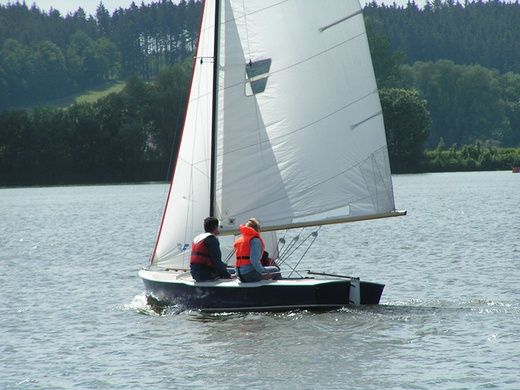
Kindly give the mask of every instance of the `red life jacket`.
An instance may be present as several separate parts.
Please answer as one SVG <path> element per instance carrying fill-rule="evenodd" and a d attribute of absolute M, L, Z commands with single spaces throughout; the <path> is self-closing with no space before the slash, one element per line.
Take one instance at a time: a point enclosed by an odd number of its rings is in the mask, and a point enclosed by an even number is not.
<path fill-rule="evenodd" d="M 259 233 L 251 227 L 240 225 L 239 229 L 243 234 L 237 238 L 234 243 L 235 253 L 236 259 L 235 266 L 238 267 L 251 264 L 250 255 L 250 243 L 253 238 L 257 238 L 260 240 L 262 252 L 263 254 L 265 247 L 264 242 Z"/>
<path fill-rule="evenodd" d="M 203 234 L 196 236 L 192 244 L 190 260 L 190 264 L 200 264 L 205 265 L 211 268 L 214 268 L 213 262 L 212 262 L 210 254 L 205 244 L 205 239 L 211 235 L 210 233 L 205 233 L 207 234 Z"/>

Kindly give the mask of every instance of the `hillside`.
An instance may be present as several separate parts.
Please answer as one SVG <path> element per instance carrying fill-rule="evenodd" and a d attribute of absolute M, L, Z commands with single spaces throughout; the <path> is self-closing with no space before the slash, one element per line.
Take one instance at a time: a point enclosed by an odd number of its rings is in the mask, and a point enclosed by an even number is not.
<path fill-rule="evenodd" d="M 29 7 L 24 3 L 0 5 L 0 111 L 13 107 L 25 107 L 78 94 L 87 89 L 92 89 L 104 83 L 124 79 L 136 75 L 148 80 L 156 78 L 161 69 L 184 60 L 193 51 L 197 36 L 201 1 L 190 0 L 178 2 L 162 1 L 146 5 L 137 6 L 133 4 L 127 9 L 119 8 L 111 15 L 100 2 L 95 17 L 88 16 L 80 9 L 71 15 L 62 16 L 57 10 L 45 12 L 34 6 Z"/>

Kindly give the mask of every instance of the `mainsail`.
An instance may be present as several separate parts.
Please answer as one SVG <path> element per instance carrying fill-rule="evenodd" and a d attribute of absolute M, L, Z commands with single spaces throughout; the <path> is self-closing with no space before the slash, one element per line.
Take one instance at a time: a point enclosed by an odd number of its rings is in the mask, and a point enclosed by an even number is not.
<path fill-rule="evenodd" d="M 287 228 L 385 216 L 395 209 L 383 119 L 361 8 L 357 0 L 328 0 L 312 1 L 290 0 L 224 0 L 223 4 L 219 58 L 219 86 L 217 162 L 217 214 L 226 229 L 232 231 L 247 218 L 254 216 L 261 221 L 263 229 Z"/>
<path fill-rule="evenodd" d="M 271 230 L 391 216 L 395 208 L 383 119 L 359 0 L 325 0 L 315 1 L 289 0 L 205 0 L 203 14 L 188 108 L 178 157 L 159 236 L 152 260 L 156 264 L 188 264 L 189 244 L 194 236 L 202 230 L 202 222 L 212 209 L 226 231 L 233 232 L 249 217 L 260 219 L 263 230 Z M 215 20 L 219 20 L 218 31 L 215 35 Z M 214 69 L 217 69 L 214 91 Z M 212 137 L 212 124 L 216 133 Z"/>

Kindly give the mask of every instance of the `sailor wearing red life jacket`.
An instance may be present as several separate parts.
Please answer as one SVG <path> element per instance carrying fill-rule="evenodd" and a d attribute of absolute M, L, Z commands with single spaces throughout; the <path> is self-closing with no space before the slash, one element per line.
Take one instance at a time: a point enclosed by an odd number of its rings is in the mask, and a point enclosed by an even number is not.
<path fill-rule="evenodd" d="M 222 262 L 220 246 L 217 236 L 219 233 L 219 222 L 217 218 L 209 217 L 204 220 L 204 225 L 205 233 L 196 236 L 193 241 L 190 259 L 190 269 L 192 277 L 196 281 L 206 281 L 221 278 L 227 279 L 231 277 L 227 270 L 227 266 Z"/>
<path fill-rule="evenodd" d="M 255 219 L 251 217 L 246 224 L 239 227 L 242 234 L 236 239 L 234 244 L 236 260 L 235 265 L 238 277 L 244 282 L 255 282 L 264 279 L 272 279 L 274 275 L 279 276 L 279 268 L 275 267 L 264 267 L 261 262 L 262 257 L 265 252 L 265 245 L 263 240 L 260 235 L 260 223 Z"/>

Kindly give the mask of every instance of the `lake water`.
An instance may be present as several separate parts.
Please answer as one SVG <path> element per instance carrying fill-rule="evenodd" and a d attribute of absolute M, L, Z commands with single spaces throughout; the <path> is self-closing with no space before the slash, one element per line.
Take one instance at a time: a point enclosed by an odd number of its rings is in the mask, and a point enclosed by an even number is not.
<path fill-rule="evenodd" d="M 406 217 L 325 227 L 302 267 L 344 273 L 387 284 L 379 307 L 346 309 L 327 313 L 241 314 L 206 315 L 172 309 L 159 316 L 146 306 L 138 270 L 147 264 L 162 212 L 167 187 L 161 184 L 13 189 L 0 189 L 0 389 L 159 389 L 188 388 L 371 389 L 520 388 L 520 176 L 505 171 L 394 176 L 397 207 L 409 210 Z"/>

